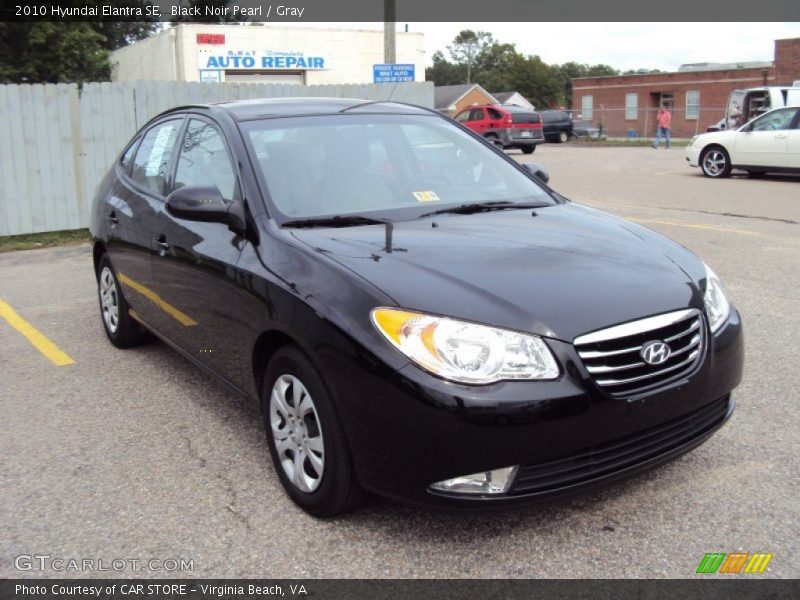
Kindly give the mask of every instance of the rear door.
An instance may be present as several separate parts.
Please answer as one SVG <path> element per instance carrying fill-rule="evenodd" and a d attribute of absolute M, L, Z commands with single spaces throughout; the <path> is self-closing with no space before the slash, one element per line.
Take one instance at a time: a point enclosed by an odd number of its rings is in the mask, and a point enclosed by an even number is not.
<path fill-rule="evenodd" d="M 787 159 L 789 133 L 793 127 L 798 109 L 794 108 L 786 108 L 773 111 L 757 119 L 744 130 L 737 132 L 734 145 L 734 155 L 731 162 L 736 165 L 751 166 L 780 167 L 788 166 Z"/>
<path fill-rule="evenodd" d="M 110 226 L 109 252 L 126 299 L 139 318 L 150 324 L 156 323 L 159 309 L 152 292 L 152 258 L 155 253 L 154 234 L 157 224 L 157 216 L 166 191 L 167 179 L 174 150 L 183 117 L 169 118 L 155 123 L 126 152 L 118 169 L 117 181 L 112 188 L 105 208 L 106 212 L 104 216 Z"/>
<path fill-rule="evenodd" d="M 487 121 L 484 108 L 479 107 L 470 109 L 470 115 L 467 124 L 469 127 L 478 133 L 482 134 L 486 133 L 488 126 L 488 119 Z"/>
<path fill-rule="evenodd" d="M 161 312 L 158 326 L 167 338 L 197 360 L 242 387 L 236 372 L 249 364 L 249 358 L 243 359 L 242 328 L 238 318 L 235 268 L 246 242 L 224 224 L 189 221 L 172 217 L 163 205 L 159 213 L 157 236 L 158 255 L 153 259 L 154 289 L 167 308 Z M 216 186 L 226 201 L 241 200 L 241 186 L 239 172 L 223 134 L 215 122 L 203 116 L 190 114 L 176 156 L 172 190 L 187 186 Z"/>

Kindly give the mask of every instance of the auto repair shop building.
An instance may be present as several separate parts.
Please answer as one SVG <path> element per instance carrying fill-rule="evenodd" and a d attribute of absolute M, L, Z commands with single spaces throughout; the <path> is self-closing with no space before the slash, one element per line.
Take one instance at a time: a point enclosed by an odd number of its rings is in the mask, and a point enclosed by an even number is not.
<path fill-rule="evenodd" d="M 774 61 L 725 64 L 706 63 L 683 65 L 677 72 L 577 78 L 572 80 L 573 116 L 599 124 L 613 137 L 654 137 L 656 132 L 656 117 L 659 105 L 667 105 L 672 113 L 671 133 L 676 137 L 688 137 L 705 132 L 708 126 L 715 124 L 724 117 L 729 95 L 732 90 L 772 85 L 784 85 L 800 79 L 800 38 L 775 40 Z"/>
<path fill-rule="evenodd" d="M 332 28 L 284 27 L 265 25 L 225 25 L 179 24 L 111 53 L 112 81 L 159 80 L 197 82 L 244 82 L 306 84 L 373 83 L 373 65 L 383 63 L 384 42 L 382 30 L 353 30 Z M 396 36 L 397 63 L 415 65 L 415 81 L 424 81 L 425 69 L 424 33 L 398 32 Z"/>

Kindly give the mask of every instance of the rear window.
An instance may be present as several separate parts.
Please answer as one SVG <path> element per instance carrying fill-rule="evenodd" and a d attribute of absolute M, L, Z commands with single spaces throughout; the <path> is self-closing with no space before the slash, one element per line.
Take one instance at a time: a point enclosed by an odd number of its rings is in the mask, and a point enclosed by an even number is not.
<path fill-rule="evenodd" d="M 174 148 L 177 134 L 183 119 L 182 117 L 157 124 L 144 135 L 135 156 L 131 177 L 134 181 L 158 195 L 164 195 L 169 165 Z"/>
<path fill-rule="evenodd" d="M 511 115 L 513 123 L 529 123 L 534 124 L 541 123 L 541 118 L 539 113 L 531 112 L 512 112 Z"/>
<path fill-rule="evenodd" d="M 549 111 L 541 113 L 543 123 L 552 123 L 562 121 L 568 121 L 571 119 L 567 113 L 560 111 Z"/>

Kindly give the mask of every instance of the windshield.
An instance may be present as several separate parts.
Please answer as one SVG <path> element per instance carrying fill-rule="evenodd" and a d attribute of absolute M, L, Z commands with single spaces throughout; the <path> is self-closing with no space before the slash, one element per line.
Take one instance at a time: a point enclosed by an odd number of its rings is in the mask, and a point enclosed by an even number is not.
<path fill-rule="evenodd" d="M 393 220 L 412 219 L 450 205 L 492 202 L 536 203 L 543 206 L 557 203 L 547 191 L 496 153 L 447 120 L 436 116 L 340 114 L 334 115 L 282 118 L 244 122 L 242 126 L 274 209 L 286 220 L 358 215 Z"/>

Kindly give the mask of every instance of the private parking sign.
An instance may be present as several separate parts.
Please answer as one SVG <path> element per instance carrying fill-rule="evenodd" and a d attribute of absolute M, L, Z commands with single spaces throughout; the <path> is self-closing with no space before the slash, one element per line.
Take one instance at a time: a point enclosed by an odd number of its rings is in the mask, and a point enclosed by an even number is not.
<path fill-rule="evenodd" d="M 390 83 L 415 81 L 415 64 L 375 64 L 373 67 L 373 79 L 374 83 Z"/>

